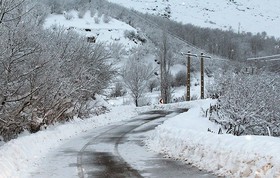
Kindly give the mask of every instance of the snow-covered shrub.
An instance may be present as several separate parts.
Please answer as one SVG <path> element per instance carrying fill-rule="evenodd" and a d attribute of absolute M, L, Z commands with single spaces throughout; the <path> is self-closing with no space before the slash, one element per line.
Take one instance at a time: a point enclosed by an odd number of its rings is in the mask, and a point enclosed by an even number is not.
<path fill-rule="evenodd" d="M 122 43 L 114 42 L 112 43 L 111 43 L 107 46 L 110 50 L 111 54 L 111 56 L 117 60 L 120 60 L 122 57 L 126 52 L 123 44 Z"/>
<path fill-rule="evenodd" d="M 129 39 L 133 39 L 136 35 L 135 31 L 133 30 L 125 30 L 124 33 L 124 37 Z"/>
<path fill-rule="evenodd" d="M 80 9 L 78 13 L 78 18 L 82 19 L 84 16 L 86 12 L 86 9 Z"/>
<path fill-rule="evenodd" d="M 96 10 L 94 8 L 90 8 L 90 16 L 93 17 L 95 16 Z"/>
<path fill-rule="evenodd" d="M 122 83 L 118 82 L 117 82 L 112 90 L 110 94 L 111 97 L 118 97 L 123 96 L 126 92 L 124 88 Z"/>
<path fill-rule="evenodd" d="M 158 87 L 159 87 L 160 82 L 159 79 L 156 78 L 154 79 L 149 80 L 148 84 L 148 88 L 151 93 L 152 93 L 155 88 Z"/>
<path fill-rule="evenodd" d="M 146 106 L 151 105 L 151 98 L 147 97 L 141 97 L 138 102 L 138 106 L 142 107 L 140 106 Z"/>
<path fill-rule="evenodd" d="M 98 116 L 102 114 L 108 113 L 110 111 L 107 107 L 103 106 L 98 106 L 100 107 L 95 107 L 91 110 L 91 114 L 95 116 Z"/>
<path fill-rule="evenodd" d="M 186 101 L 186 92 L 185 94 L 179 97 L 173 97 L 172 99 L 172 103 L 175 103 L 182 102 Z"/>
<path fill-rule="evenodd" d="M 97 12 L 97 17 L 101 18 L 103 14 L 100 10 L 98 11 Z"/>
<path fill-rule="evenodd" d="M 191 100 L 195 100 L 199 99 L 199 96 L 195 94 L 196 95 L 191 95 Z"/>
<path fill-rule="evenodd" d="M 11 120 L 13 121 L 9 121 L 1 122 L 0 120 L 0 137 L 1 137 L 0 141 L 8 141 L 8 140 L 16 138 L 18 134 L 19 134 L 24 131 L 24 129 L 23 125 L 27 124 L 25 123 L 27 122 L 20 123 L 19 121 Z"/>
<path fill-rule="evenodd" d="M 5 142 L 3 141 L 4 139 L 1 135 L 0 137 L 0 148 L 3 144 L 4 145 Z"/>
<path fill-rule="evenodd" d="M 227 132 L 236 135 L 245 135 L 249 134 L 258 135 L 265 135 L 280 136 L 280 110 L 279 106 L 280 96 L 280 79 L 277 75 L 263 72 L 257 75 L 240 74 L 233 76 L 226 82 L 222 82 L 222 91 L 217 105 L 211 107 L 212 115 L 210 119 L 223 125 Z"/>
<path fill-rule="evenodd" d="M 77 112 L 78 112 L 77 115 L 79 118 L 87 118 L 93 115 L 96 116 L 103 114 L 109 111 L 109 108 L 103 105 L 98 105 L 94 102 L 92 101 L 95 101 L 91 99 L 83 102 L 79 102 L 76 106 Z"/>
<path fill-rule="evenodd" d="M 111 21 L 111 17 L 106 14 L 102 16 L 104 17 L 102 18 L 104 23 L 109 23 Z"/>
<path fill-rule="evenodd" d="M 174 82 L 174 86 L 182 86 L 186 85 L 187 75 L 186 70 L 182 70 L 178 72 L 175 76 Z"/>
<path fill-rule="evenodd" d="M 70 13 L 64 13 L 64 16 L 66 20 L 70 20 L 74 18 L 74 16 Z"/>
<path fill-rule="evenodd" d="M 132 40 L 137 40 L 143 43 L 147 42 L 146 41 L 145 37 L 142 35 L 140 35 L 133 30 L 125 30 L 124 33 L 124 37 L 129 39 Z"/>
<path fill-rule="evenodd" d="M 100 18 L 98 17 L 94 17 L 94 22 L 97 24 L 101 23 L 100 22 Z"/>
<path fill-rule="evenodd" d="M 85 39 L 72 32 L 67 32 L 66 34 L 64 30 L 49 31 L 38 28 L 29 24 L 21 24 L 7 28 L 4 26 L 1 34 L 0 47 L 0 53 L 2 57 L 0 65 L 0 135 L 6 141 L 16 137 L 20 133 L 24 130 L 35 132 L 39 131 L 42 126 L 54 124 L 58 122 L 65 122 L 73 118 L 74 114 L 84 117 L 91 111 L 91 107 L 84 107 L 87 102 L 92 99 L 95 93 L 99 93 L 108 87 L 110 81 L 116 73 L 112 65 L 106 60 L 112 57 L 104 45 L 99 43 L 91 44 L 87 43 Z M 9 70 L 4 66 L 10 66 Z"/>

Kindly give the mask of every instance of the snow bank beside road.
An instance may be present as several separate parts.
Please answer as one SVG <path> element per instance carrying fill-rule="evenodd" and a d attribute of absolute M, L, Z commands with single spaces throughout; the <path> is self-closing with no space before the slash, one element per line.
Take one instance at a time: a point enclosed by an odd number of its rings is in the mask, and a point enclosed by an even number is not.
<path fill-rule="evenodd" d="M 146 143 L 149 148 L 157 152 L 160 152 L 171 157 L 190 163 L 202 169 L 212 171 L 216 174 L 232 177 L 263 177 L 280 178 L 280 139 L 271 137 L 261 136 L 242 136 L 238 137 L 224 134 L 222 136 L 215 133 L 207 132 L 208 128 L 216 132 L 218 131 L 219 127 L 211 122 L 206 118 L 202 117 L 201 109 L 199 105 L 192 104 L 193 107 L 186 113 L 181 114 L 164 122 L 164 124 L 156 128 L 150 138 Z"/>
<path fill-rule="evenodd" d="M 30 134 L 22 136 L 17 139 L 12 140 L 0 147 L 0 178 L 20 178 L 33 168 L 37 166 L 33 164 L 35 163 L 41 158 L 45 156 L 50 150 L 56 148 L 70 138 L 81 133 L 94 128 L 98 126 L 101 126 L 118 121 L 130 119 L 132 117 L 136 115 L 135 108 L 134 106 L 121 106 L 117 107 L 113 107 L 111 112 L 98 116 L 93 117 L 89 119 L 84 120 L 76 119 L 71 122 L 67 123 L 63 125 L 58 125 L 43 131 L 34 134 Z"/>

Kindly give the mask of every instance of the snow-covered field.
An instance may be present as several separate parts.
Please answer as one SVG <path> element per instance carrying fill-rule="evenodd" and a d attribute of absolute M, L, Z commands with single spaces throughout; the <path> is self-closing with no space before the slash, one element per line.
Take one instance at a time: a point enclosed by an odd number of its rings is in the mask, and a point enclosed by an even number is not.
<path fill-rule="evenodd" d="M 185 24 L 189 23 L 197 26 L 215 28 L 226 30 L 232 29 L 236 32 L 244 32 L 260 33 L 264 31 L 270 36 L 280 37 L 280 25 L 279 27 L 280 19 L 280 4 L 279 0 L 239 0 L 164 0 L 117 0 L 119 1 L 111 0 L 109 1 L 120 4 L 126 7 L 131 8 L 144 13 L 159 14 L 163 14 L 166 8 L 169 8 L 171 12 L 171 19 Z"/>

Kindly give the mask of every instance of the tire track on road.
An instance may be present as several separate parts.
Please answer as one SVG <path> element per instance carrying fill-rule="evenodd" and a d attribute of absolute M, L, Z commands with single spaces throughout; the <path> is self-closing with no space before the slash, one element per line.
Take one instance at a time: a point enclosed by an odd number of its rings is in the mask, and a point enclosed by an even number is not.
<path fill-rule="evenodd" d="M 122 141 L 126 138 L 125 136 L 130 133 L 134 130 L 148 123 L 167 116 L 172 113 L 179 113 L 187 111 L 178 109 L 178 111 L 166 111 L 148 112 L 140 114 L 139 116 L 132 120 L 116 126 L 112 127 L 90 139 L 90 141 L 85 144 L 77 154 L 77 166 L 78 174 L 79 178 L 85 178 L 86 173 L 84 167 L 88 163 L 84 160 L 85 153 L 89 154 L 94 155 L 94 159 L 90 158 L 93 163 L 91 161 L 92 166 L 100 166 L 105 167 L 105 171 L 90 172 L 96 177 L 105 177 L 103 176 L 109 177 L 113 175 L 117 177 L 120 175 L 127 175 L 130 177 L 142 178 L 141 174 L 135 169 L 131 167 L 131 166 L 121 155 L 118 148 Z M 112 142 L 113 149 L 112 152 L 101 152 L 95 151 L 91 152 L 87 151 L 88 147 L 93 145 L 94 141 L 97 140 L 97 144 L 99 144 L 98 140 L 102 143 L 102 139 L 106 138 L 105 139 L 105 143 L 107 140 L 106 134 L 117 134 L 113 137 L 109 137 L 109 142 Z M 149 117 L 143 119 L 141 115 L 145 114 L 150 115 Z M 134 123 L 136 125 L 129 125 Z M 116 130 L 120 128 L 120 131 Z M 114 131 L 119 131 L 115 133 Z"/>
<path fill-rule="evenodd" d="M 108 133 L 113 130 L 117 128 L 119 128 L 130 123 L 137 121 L 138 120 L 133 120 L 130 122 L 125 122 L 124 124 L 118 125 L 107 130 L 99 134 L 91 139 L 91 141 L 87 142 L 78 153 L 77 158 L 77 166 L 78 174 L 79 178 L 85 178 L 85 174 L 83 166 L 83 156 L 88 146 L 92 145 L 92 140 L 95 140 L 101 138 L 104 134 Z M 122 140 L 124 136 L 133 130 L 147 123 L 152 121 L 153 120 L 149 120 L 137 126 L 121 135 L 120 134 L 120 138 L 118 138 L 116 143 L 115 142 L 115 152 L 121 162 L 125 163 L 128 165 L 126 161 L 121 157 L 117 149 L 117 144 L 119 144 L 121 140 Z M 137 177 L 142 177 L 137 171 L 132 168 L 129 168 L 129 171 L 133 172 L 133 174 Z M 157 118 L 163 117 L 166 115 L 161 115 L 163 116 L 157 116 Z"/>

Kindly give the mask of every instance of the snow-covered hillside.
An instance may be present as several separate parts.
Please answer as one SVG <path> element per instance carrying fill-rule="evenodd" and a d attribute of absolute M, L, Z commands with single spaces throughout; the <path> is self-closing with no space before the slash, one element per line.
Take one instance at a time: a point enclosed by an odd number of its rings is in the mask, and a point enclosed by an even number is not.
<path fill-rule="evenodd" d="M 112 43 L 118 43 L 124 45 L 126 49 L 130 49 L 138 45 L 137 42 L 124 37 L 124 31 L 133 31 L 137 32 L 137 30 L 125 23 L 110 17 L 104 17 L 104 15 L 100 16 L 99 17 L 97 13 L 91 16 L 90 10 L 88 11 L 81 17 L 78 12 L 73 10 L 74 11 L 66 12 L 63 14 L 50 14 L 46 19 L 44 24 L 44 28 L 52 28 L 56 27 L 61 28 L 68 30 L 73 30 L 83 36 L 90 37 L 95 37 L 97 42 Z M 108 20 L 104 22 L 104 18 L 108 18 Z"/>
<path fill-rule="evenodd" d="M 280 2 L 277 0 L 237 0 L 166 0 L 117 0 L 119 1 L 112 0 L 108 0 L 114 3 L 118 3 L 126 7 L 131 8 L 144 13 L 159 14 L 167 13 L 169 11 L 172 19 L 185 24 L 189 23 L 197 26 L 215 28 L 226 30 L 232 29 L 236 32 L 249 32 L 256 33 L 265 31 L 270 36 L 280 37 L 280 10 Z"/>

